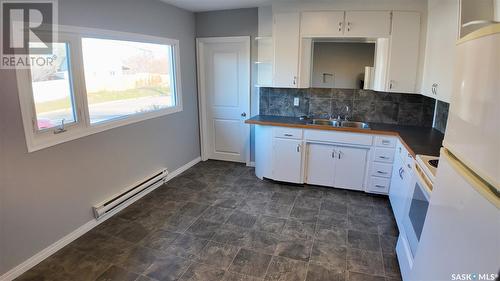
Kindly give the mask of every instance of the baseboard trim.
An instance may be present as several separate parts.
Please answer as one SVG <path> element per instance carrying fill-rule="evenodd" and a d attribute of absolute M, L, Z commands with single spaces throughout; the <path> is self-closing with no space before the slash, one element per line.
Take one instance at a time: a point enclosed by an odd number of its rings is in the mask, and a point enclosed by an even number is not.
<path fill-rule="evenodd" d="M 114 210 L 100 220 L 93 219 L 78 228 L 31 257 L 17 266 L 8 271 L 0 277 L 0 281 L 11 281 L 18 277 L 50 256 L 72 242 L 92 229 L 102 223 L 133 203 L 157 188 L 152 188 L 134 197 L 134 198 L 118 208 Z M 198 157 L 168 174 L 166 180 L 168 181 L 195 165 L 201 161 L 201 157 Z"/>

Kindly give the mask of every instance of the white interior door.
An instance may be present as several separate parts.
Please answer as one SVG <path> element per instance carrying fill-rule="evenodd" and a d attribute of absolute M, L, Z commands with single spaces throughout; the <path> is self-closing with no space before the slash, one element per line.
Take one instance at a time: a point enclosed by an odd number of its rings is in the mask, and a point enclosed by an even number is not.
<path fill-rule="evenodd" d="M 243 122 L 250 114 L 250 37 L 221 37 L 217 38 L 197 38 L 198 64 L 198 74 L 200 105 L 200 117 L 202 141 L 202 160 L 212 159 L 239 162 L 249 162 L 249 126 Z"/>

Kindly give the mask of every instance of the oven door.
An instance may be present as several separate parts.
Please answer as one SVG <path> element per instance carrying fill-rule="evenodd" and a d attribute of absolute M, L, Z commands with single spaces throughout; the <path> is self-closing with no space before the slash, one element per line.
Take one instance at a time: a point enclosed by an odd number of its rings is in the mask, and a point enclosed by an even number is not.
<path fill-rule="evenodd" d="M 414 172 L 412 184 L 408 196 L 403 223 L 404 232 L 411 252 L 412 258 L 415 256 L 422 231 L 429 206 L 430 195 L 432 188 L 431 183 L 417 164 L 414 164 Z"/>

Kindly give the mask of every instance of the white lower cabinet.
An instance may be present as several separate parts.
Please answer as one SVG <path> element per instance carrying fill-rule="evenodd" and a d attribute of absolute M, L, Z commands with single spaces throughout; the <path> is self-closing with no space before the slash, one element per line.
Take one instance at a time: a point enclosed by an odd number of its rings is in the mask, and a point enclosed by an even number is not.
<path fill-rule="evenodd" d="M 279 138 L 273 138 L 272 161 L 272 177 L 274 180 L 294 183 L 303 183 L 302 176 L 302 158 L 302 140 Z"/>
<path fill-rule="evenodd" d="M 390 191 L 394 154 L 397 138 L 393 137 L 378 137 L 368 134 L 315 130 L 257 125 L 256 130 L 256 175 L 260 178 L 268 178 L 278 181 L 303 184 L 301 183 L 364 191 L 371 193 L 386 194 Z"/>
<path fill-rule="evenodd" d="M 335 146 L 324 144 L 319 144 L 311 143 L 307 145 L 307 157 L 306 182 L 309 184 L 325 186 L 334 186 L 335 157 L 336 155 Z"/>
<path fill-rule="evenodd" d="M 366 171 L 368 148 L 363 148 L 342 146 L 338 146 L 337 149 L 338 158 L 336 159 L 334 187 L 357 190 L 364 190 L 364 184 Z"/>
<path fill-rule="evenodd" d="M 368 151 L 368 148 L 362 148 L 324 144 L 308 143 L 307 159 L 306 183 L 310 184 L 357 190 L 363 190 Z"/>

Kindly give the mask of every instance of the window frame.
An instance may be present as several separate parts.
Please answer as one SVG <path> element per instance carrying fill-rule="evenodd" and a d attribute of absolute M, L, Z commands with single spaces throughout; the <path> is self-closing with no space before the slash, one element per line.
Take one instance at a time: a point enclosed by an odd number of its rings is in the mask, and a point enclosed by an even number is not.
<path fill-rule="evenodd" d="M 35 106 L 32 88 L 31 73 L 30 69 L 17 69 L 16 73 L 20 104 L 28 152 L 32 152 L 66 142 L 115 128 L 183 111 L 182 95 L 179 40 L 139 34 L 98 29 L 67 26 L 59 26 L 58 27 L 58 42 L 69 43 L 69 70 L 71 74 L 70 78 L 73 96 L 76 121 L 65 126 L 66 132 L 55 134 L 53 129 L 38 130 Z M 173 83 L 175 106 L 164 108 L 157 110 L 129 115 L 91 124 L 87 96 L 83 61 L 82 38 L 91 38 L 117 40 L 167 45 L 172 47 Z"/>

